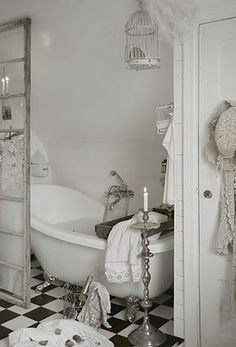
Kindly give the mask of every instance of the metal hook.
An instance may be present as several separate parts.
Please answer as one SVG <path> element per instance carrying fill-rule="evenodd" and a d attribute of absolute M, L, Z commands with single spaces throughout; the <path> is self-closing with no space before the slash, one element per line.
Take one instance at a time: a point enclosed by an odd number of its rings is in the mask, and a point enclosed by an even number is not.
<path fill-rule="evenodd" d="M 138 5 L 140 10 L 143 10 L 143 0 L 138 0 Z"/>
<path fill-rule="evenodd" d="M 9 137 L 10 140 L 12 137 L 12 126 L 10 126 Z"/>

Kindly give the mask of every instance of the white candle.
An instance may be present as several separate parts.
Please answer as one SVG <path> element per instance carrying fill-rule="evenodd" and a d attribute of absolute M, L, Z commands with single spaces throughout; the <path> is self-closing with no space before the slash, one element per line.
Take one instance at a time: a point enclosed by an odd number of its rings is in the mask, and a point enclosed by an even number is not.
<path fill-rule="evenodd" d="M 146 187 L 144 187 L 144 194 L 143 195 L 144 199 L 144 203 L 143 208 L 145 212 L 148 211 L 148 192 Z"/>
<path fill-rule="evenodd" d="M 6 79 L 2 78 L 2 94 L 4 97 L 5 93 L 5 80 Z"/>
<path fill-rule="evenodd" d="M 6 76 L 5 78 L 6 84 L 6 94 L 8 94 L 9 82 L 9 77 Z"/>

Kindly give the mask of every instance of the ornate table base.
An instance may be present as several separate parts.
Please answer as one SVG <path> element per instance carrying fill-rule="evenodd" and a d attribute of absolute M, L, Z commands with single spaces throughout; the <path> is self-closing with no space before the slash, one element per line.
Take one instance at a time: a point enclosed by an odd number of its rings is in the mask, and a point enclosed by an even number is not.
<path fill-rule="evenodd" d="M 166 340 L 166 335 L 159 330 L 152 326 L 149 320 L 149 319 L 143 321 L 142 325 L 137 329 L 130 333 L 128 337 L 129 341 L 135 346 L 140 347 L 152 347 L 161 346 Z"/>
<path fill-rule="evenodd" d="M 152 306 L 152 302 L 149 298 L 149 285 L 151 278 L 149 270 L 149 265 L 150 259 L 153 255 L 149 249 L 149 241 L 147 236 L 148 224 L 148 218 L 149 220 L 148 212 L 143 211 L 143 218 L 144 222 L 143 225 L 136 225 L 136 227 L 142 229 L 142 240 L 143 248 L 142 252 L 143 268 L 143 272 L 142 279 L 144 286 L 144 297 L 142 301 L 141 300 L 141 305 L 144 309 L 144 316 L 142 325 L 138 328 L 129 334 L 128 338 L 131 343 L 137 347 L 152 347 L 161 346 L 166 340 L 166 335 L 151 325 L 149 317 L 149 310 Z"/>

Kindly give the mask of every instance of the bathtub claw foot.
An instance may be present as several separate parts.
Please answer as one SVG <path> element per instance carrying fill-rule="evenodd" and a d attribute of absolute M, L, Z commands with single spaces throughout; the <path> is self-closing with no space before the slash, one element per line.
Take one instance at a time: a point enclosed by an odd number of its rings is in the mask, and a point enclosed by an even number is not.
<path fill-rule="evenodd" d="M 126 298 L 126 319 L 131 323 L 133 323 L 135 321 L 136 315 L 139 309 L 140 301 L 141 300 L 137 297 L 131 295 Z"/>
<path fill-rule="evenodd" d="M 48 272 L 46 271 L 44 271 L 43 274 L 44 279 L 44 283 L 41 284 L 36 287 L 36 292 L 40 293 L 46 288 L 52 284 L 55 280 L 56 278 Z"/>

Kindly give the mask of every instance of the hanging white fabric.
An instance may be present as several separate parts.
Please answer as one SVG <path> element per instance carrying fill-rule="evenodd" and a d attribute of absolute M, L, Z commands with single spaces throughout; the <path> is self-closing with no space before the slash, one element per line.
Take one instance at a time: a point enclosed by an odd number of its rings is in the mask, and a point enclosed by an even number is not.
<path fill-rule="evenodd" d="M 155 16 L 158 24 L 160 34 L 170 43 L 173 44 L 175 39 L 182 40 L 185 34 L 190 32 L 193 24 L 195 15 L 197 8 L 196 0 L 144 0 L 145 6 L 151 14 Z"/>
<path fill-rule="evenodd" d="M 167 131 L 171 122 L 173 115 L 174 105 L 175 104 L 171 103 L 166 105 L 156 107 L 157 115 L 157 119 L 156 124 L 157 132 L 159 135 L 166 134 Z"/>
<path fill-rule="evenodd" d="M 168 128 L 167 132 L 163 141 L 162 144 L 166 149 L 168 153 L 167 158 L 167 164 L 165 178 L 164 190 L 163 199 L 163 203 L 169 205 L 174 205 L 175 201 L 174 192 L 174 186 L 175 188 L 174 181 L 174 140 L 173 121 L 173 117 L 172 120 Z"/>

